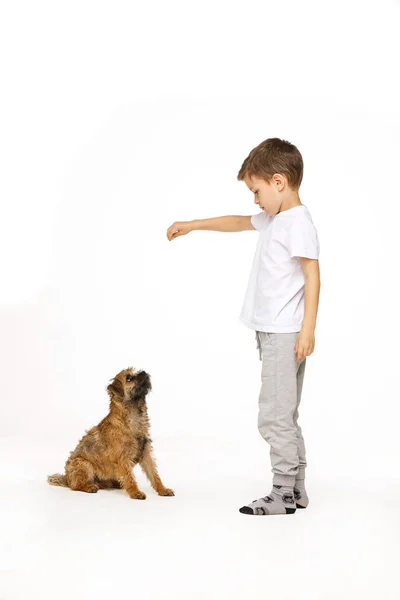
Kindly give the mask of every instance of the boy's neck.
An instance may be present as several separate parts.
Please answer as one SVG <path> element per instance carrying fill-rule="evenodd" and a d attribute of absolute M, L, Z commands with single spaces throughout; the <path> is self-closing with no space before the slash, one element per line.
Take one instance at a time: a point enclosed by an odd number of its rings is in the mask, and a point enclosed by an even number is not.
<path fill-rule="evenodd" d="M 289 191 L 285 196 L 281 205 L 279 212 L 282 212 L 288 210 L 297 206 L 301 206 L 302 204 L 299 195 L 297 191 Z"/>

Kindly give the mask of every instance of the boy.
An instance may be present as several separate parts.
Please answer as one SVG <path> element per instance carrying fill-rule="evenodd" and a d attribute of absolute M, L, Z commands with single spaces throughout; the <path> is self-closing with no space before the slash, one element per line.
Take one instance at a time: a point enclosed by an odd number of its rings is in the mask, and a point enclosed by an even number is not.
<path fill-rule="evenodd" d="M 170 241 L 195 230 L 208 230 L 230 232 L 259 230 L 259 238 L 241 314 L 242 323 L 255 331 L 262 367 L 262 383 L 259 399 L 258 427 L 262 436 L 269 443 L 273 478 L 272 490 L 268 495 L 241 508 L 240 513 L 256 515 L 293 514 L 297 508 L 306 508 L 308 504 L 305 482 L 306 455 L 302 432 L 297 420 L 307 356 L 313 352 L 320 286 L 319 265 L 319 239 L 308 209 L 301 203 L 298 191 L 303 177 L 303 161 L 299 150 L 292 144 L 278 138 L 269 138 L 255 147 L 244 161 L 237 176 L 239 181 L 244 181 L 254 196 L 254 202 L 263 211 L 253 216 L 229 216 L 190 222 L 176 222 L 168 229 L 167 236 Z"/>

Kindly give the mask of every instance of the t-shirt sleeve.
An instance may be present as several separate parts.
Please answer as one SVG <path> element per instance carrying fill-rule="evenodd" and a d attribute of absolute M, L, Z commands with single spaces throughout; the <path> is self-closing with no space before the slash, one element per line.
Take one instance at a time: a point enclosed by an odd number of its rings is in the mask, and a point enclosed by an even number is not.
<path fill-rule="evenodd" d="M 268 218 L 266 214 L 267 213 L 262 212 L 251 216 L 251 222 L 253 226 L 256 230 L 261 231 L 266 225 Z"/>
<path fill-rule="evenodd" d="M 288 231 L 287 245 L 291 257 L 303 257 L 313 259 L 318 259 L 320 250 L 318 235 L 315 227 L 312 221 L 306 220 L 295 221 L 295 222 Z"/>

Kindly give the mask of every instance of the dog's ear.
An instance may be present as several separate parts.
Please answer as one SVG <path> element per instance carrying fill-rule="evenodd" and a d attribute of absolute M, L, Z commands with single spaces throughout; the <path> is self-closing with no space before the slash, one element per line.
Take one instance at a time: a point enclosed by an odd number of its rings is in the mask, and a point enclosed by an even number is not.
<path fill-rule="evenodd" d="M 114 396 L 115 395 L 121 397 L 125 396 L 124 395 L 124 390 L 122 384 L 119 379 L 116 378 L 108 385 L 107 390 L 108 392 L 110 397 Z"/>

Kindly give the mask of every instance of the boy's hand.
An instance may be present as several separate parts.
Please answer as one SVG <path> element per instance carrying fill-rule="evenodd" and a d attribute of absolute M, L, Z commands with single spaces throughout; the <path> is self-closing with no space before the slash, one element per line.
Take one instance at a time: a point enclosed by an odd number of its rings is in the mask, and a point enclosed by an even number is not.
<path fill-rule="evenodd" d="M 193 230 L 190 222 L 175 222 L 168 228 L 167 233 L 167 237 L 169 241 L 171 241 L 176 238 L 180 236 L 185 235 L 192 231 Z"/>
<path fill-rule="evenodd" d="M 315 343 L 315 336 L 313 330 L 302 329 L 299 334 L 296 341 L 295 348 L 295 352 L 297 355 L 297 361 L 300 362 L 304 358 L 310 355 L 314 351 Z"/>

